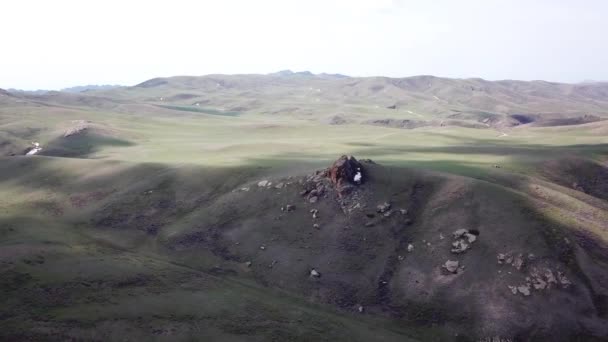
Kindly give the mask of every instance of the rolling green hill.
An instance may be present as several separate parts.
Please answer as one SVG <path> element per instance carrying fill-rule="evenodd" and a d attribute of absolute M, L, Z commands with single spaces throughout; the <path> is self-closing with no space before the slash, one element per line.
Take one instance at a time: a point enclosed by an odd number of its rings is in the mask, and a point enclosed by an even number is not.
<path fill-rule="evenodd" d="M 608 84 L 604 83 L 567 84 L 471 79 L 447 79 L 429 76 L 394 79 L 381 77 L 363 78 L 286 71 L 268 75 L 216 75 L 151 79 L 135 86 L 77 93 L 53 92 L 38 96 L 0 91 L 0 297 L 0 337 L 4 340 L 72 340 L 397 341 L 599 341 L 608 339 L 608 127 Z M 344 186 L 326 169 L 344 153 L 360 159 L 364 183 Z"/>

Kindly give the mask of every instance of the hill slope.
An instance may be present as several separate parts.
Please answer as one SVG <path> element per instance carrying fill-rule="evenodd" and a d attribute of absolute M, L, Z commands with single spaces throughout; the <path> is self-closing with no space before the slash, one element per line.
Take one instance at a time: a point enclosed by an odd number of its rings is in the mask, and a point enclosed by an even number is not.
<path fill-rule="evenodd" d="M 608 265 L 608 128 L 605 84 L 566 85 L 543 82 L 457 80 L 423 76 L 402 79 L 350 77 L 283 72 L 271 75 L 217 75 L 152 79 L 134 87 L 77 93 L 52 92 L 42 96 L 0 92 L 0 297 L 0 335 L 3 340 L 126 340 L 435 341 L 504 340 L 599 341 L 608 339 L 608 281 L 604 271 Z M 342 153 L 368 159 L 346 171 L 326 170 Z M 357 186 L 353 175 L 360 171 L 363 183 Z"/>

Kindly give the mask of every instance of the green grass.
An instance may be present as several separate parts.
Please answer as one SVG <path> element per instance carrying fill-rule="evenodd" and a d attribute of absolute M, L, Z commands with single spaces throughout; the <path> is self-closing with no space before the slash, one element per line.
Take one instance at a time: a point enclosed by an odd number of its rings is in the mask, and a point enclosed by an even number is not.
<path fill-rule="evenodd" d="M 260 219 L 251 240 L 261 236 L 270 241 L 282 233 L 291 244 L 303 230 L 297 221 L 286 223 L 288 230 L 276 232 L 274 210 L 294 198 L 278 196 L 270 200 L 252 191 L 252 199 L 242 204 L 234 190 L 266 178 L 301 175 L 326 166 L 343 153 L 371 159 L 389 168 L 381 185 L 389 189 L 375 196 L 393 195 L 392 182 L 405 189 L 423 183 L 426 193 L 420 215 L 429 224 L 411 229 L 411 238 L 435 240 L 441 228 L 482 222 L 492 231 L 514 244 L 540 240 L 521 211 L 534 209 L 542 219 L 567 229 L 589 232 L 605 240 L 606 204 L 539 179 L 539 164 L 571 155 L 604 161 L 608 153 L 608 136 L 596 133 L 594 125 L 565 128 L 513 128 L 504 136 L 496 130 L 455 127 L 428 127 L 410 130 L 355 124 L 330 126 L 301 114 L 276 115 L 217 110 L 212 108 L 232 108 L 240 103 L 236 93 L 224 105 L 201 108 L 178 102 L 160 106 L 156 101 L 108 110 L 83 106 L 0 106 L 0 138 L 11 143 L 5 149 L 23 150 L 34 140 L 53 156 L 0 157 L 0 254 L 5 304 L 0 310 L 0 336 L 15 339 L 186 340 L 205 339 L 279 341 L 340 340 L 445 340 L 453 336 L 452 327 L 423 325 L 390 319 L 383 313 L 361 314 L 339 310 L 276 284 L 265 284 L 244 271 L 235 276 L 215 276 L 211 271 L 217 266 L 240 267 L 242 260 L 226 261 L 207 248 L 175 252 L 165 246 L 171 238 L 204 229 L 235 225 L 240 229 Z M 284 105 L 307 106 L 328 115 L 351 110 L 363 118 L 385 117 L 406 118 L 432 117 L 424 107 L 392 111 L 381 106 L 357 101 L 345 105 L 309 103 L 310 99 L 302 95 L 298 103 L 282 99 L 266 104 L 261 111 L 272 111 Z M 88 120 L 97 126 L 94 133 L 66 139 L 61 136 L 74 120 Z M 432 317 L 441 303 L 421 304 L 412 301 L 411 306 L 424 317 Z M 133 94 L 121 93 L 117 98 L 177 95 L 154 90 L 149 93 L 134 88 Z M 360 234 L 382 246 L 394 237 L 376 236 L 374 229 Z M 484 260 L 493 260 L 496 247 L 491 239 L 480 252 Z M 158 233 L 144 232 L 150 224 L 159 224 Z M 383 257 L 375 255 L 364 264 L 372 265 Z M 420 258 L 415 261 L 427 266 L 432 258 Z M 115 220 L 109 224 L 99 224 L 107 216 Z M 466 196 L 451 199 L 462 188 Z M 289 244 L 294 256 L 302 252 Z M 454 186 L 458 191 L 443 190 L 443 186 Z M 328 235 L 321 240 L 333 242 L 334 236 Z M 441 177 L 427 171 L 446 173 Z M 540 184 L 542 194 L 533 189 Z"/>
<path fill-rule="evenodd" d="M 196 106 L 187 106 L 165 105 L 160 105 L 160 107 L 168 109 L 181 111 L 201 113 L 213 115 L 228 116 L 239 116 L 241 113 L 234 111 L 227 111 L 219 110 L 211 108 L 203 108 Z"/>

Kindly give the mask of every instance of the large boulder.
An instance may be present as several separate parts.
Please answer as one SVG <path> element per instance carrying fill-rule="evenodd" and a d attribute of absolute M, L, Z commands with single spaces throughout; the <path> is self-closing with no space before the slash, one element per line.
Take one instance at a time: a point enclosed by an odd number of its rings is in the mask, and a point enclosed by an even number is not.
<path fill-rule="evenodd" d="M 343 155 L 337 160 L 333 164 L 330 168 L 328 174 L 330 179 L 336 188 L 339 190 L 346 185 L 350 184 L 353 185 L 359 185 L 365 181 L 365 176 L 362 164 L 360 163 L 352 156 Z"/>

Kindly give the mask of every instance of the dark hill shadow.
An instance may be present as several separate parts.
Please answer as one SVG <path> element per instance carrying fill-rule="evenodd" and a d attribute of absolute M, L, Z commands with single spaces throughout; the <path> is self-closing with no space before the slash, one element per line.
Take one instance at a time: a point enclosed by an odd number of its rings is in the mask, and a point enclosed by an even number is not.
<path fill-rule="evenodd" d="M 62 157 L 81 158 L 86 158 L 106 146 L 117 147 L 126 147 L 135 145 L 132 142 L 118 138 L 101 134 L 94 132 L 84 132 L 86 133 L 65 137 L 59 137 L 49 142 L 39 154 L 46 156 Z"/>

